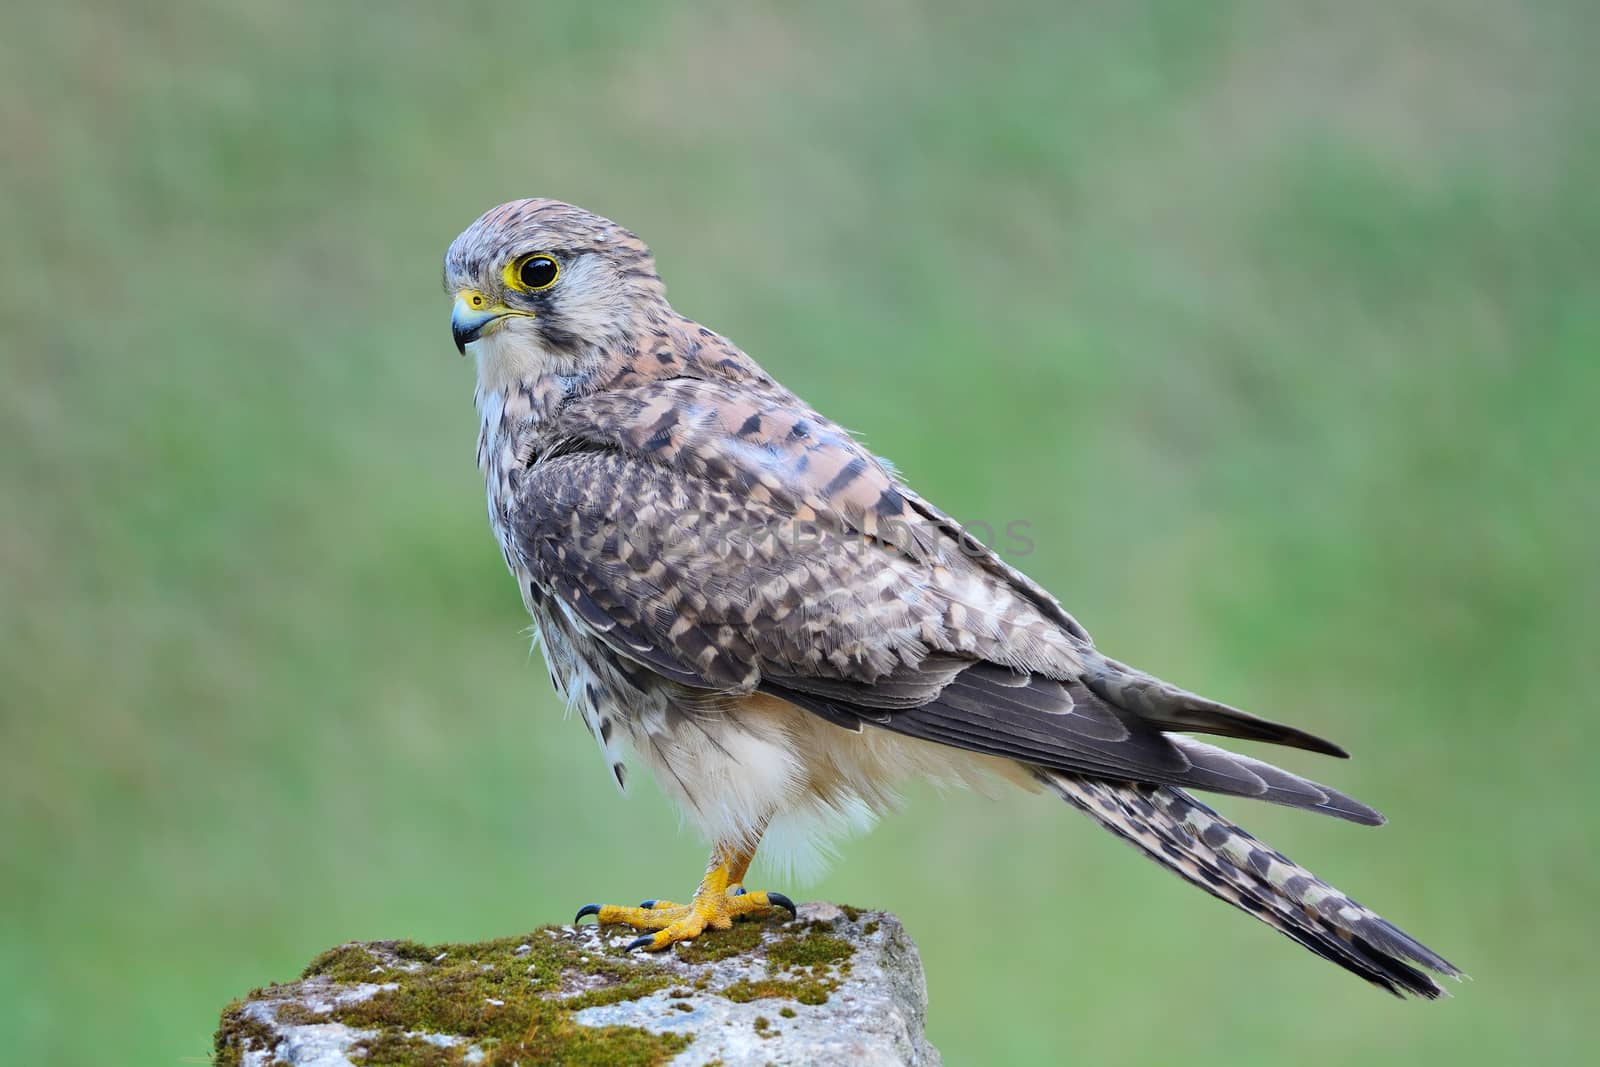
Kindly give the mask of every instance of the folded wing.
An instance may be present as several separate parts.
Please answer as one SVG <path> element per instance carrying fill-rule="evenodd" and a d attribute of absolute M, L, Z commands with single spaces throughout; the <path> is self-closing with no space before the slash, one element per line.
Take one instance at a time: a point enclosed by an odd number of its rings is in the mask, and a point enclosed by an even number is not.
<path fill-rule="evenodd" d="M 825 426 L 808 430 L 808 450 L 792 456 L 757 437 L 716 453 L 727 435 L 714 428 L 737 421 L 704 391 L 680 402 L 696 411 L 654 438 L 597 420 L 565 447 L 522 471 L 511 527 L 522 562 L 568 613 L 622 656 L 706 698 L 762 690 L 852 730 L 871 727 L 1044 768 L 1118 781 L 1179 786 L 1268 800 L 1374 825 L 1383 819 L 1376 811 L 1326 786 L 1175 733 L 1194 730 L 1344 755 L 1338 747 L 1306 733 L 1209 701 L 1099 655 L 1086 634 L 1046 593 L 992 556 L 974 552 L 965 532 L 906 489 L 894 502 L 902 516 L 920 514 L 931 523 L 889 536 L 864 529 L 859 506 L 828 508 L 882 469 L 828 453 L 857 447 L 845 433 Z M 772 463 L 833 472 L 824 484 L 787 493 L 769 490 Z M 821 536 L 791 536 L 799 522 L 819 524 Z M 634 408 L 613 401 L 610 418 Z"/>

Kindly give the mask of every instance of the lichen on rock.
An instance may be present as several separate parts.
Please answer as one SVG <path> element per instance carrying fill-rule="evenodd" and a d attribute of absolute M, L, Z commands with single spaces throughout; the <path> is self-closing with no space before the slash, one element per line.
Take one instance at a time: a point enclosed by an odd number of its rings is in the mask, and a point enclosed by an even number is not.
<path fill-rule="evenodd" d="M 624 952 L 632 930 L 546 926 L 529 934 L 474 944 L 426 946 L 406 941 L 345 944 L 316 956 L 297 981 L 260 989 L 227 1007 L 216 1037 L 216 1063 L 224 1067 L 380 1067 L 559 1063 L 568 1064 L 937 1064 L 940 1058 L 922 1035 L 927 999 L 917 950 L 898 922 L 888 914 L 809 903 L 794 922 L 742 923 L 657 955 Z"/>

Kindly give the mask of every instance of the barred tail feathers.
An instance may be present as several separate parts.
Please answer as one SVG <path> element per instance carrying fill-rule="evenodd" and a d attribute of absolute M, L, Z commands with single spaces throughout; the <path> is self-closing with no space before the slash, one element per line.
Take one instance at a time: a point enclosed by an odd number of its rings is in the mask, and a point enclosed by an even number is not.
<path fill-rule="evenodd" d="M 1171 787 L 1090 779 L 1046 770 L 1034 771 L 1043 785 L 1163 866 L 1207 892 L 1260 919 L 1313 952 L 1397 996 L 1412 994 L 1435 1000 L 1446 992 L 1419 966 L 1459 979 L 1456 967 L 1396 927 L 1251 836 L 1181 790 Z"/>

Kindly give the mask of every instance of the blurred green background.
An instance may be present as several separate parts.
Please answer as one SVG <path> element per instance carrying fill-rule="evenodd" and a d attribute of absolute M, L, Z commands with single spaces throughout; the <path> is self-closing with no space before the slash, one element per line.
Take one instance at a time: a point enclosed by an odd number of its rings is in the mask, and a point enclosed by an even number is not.
<path fill-rule="evenodd" d="M 1238 802 L 1223 809 L 1464 966 L 1478 979 L 1443 1005 L 1399 1004 L 1169 877 L 1056 802 L 910 790 L 908 805 L 800 894 L 895 909 L 920 943 L 932 993 L 931 1035 L 951 1063 L 1573 1062 L 1592 1031 L 1597 867 L 1594 771 L 1600 436 L 1600 79 L 1586 69 L 1600 23 L 1588 2 L 1208 2 L 957 4 L 268 4 L 242 1 L 145 5 L 70 2 L 7 12 L 0 53 L 0 360 L 0 1059 L 36 1064 L 204 1063 L 221 1005 L 345 938 L 480 939 L 568 918 L 578 902 L 687 892 L 704 854 L 647 781 L 620 798 L 582 725 L 561 719 L 485 521 L 468 366 L 452 352 L 439 280 L 443 248 L 482 209 L 524 194 L 566 198 L 622 221 L 651 241 L 677 307 L 734 338 L 805 398 L 855 430 L 959 518 L 1029 522 L 1037 551 L 1017 561 L 1061 596 L 1109 652 L 1196 689 L 1337 738 L 1357 755 L 1348 765 L 1280 755 L 1386 810 L 1381 831 Z"/>

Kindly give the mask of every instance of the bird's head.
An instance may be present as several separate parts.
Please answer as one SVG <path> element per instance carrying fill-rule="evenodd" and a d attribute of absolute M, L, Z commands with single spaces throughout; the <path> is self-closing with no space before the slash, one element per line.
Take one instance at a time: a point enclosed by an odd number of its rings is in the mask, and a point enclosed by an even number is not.
<path fill-rule="evenodd" d="M 611 221 L 568 204 L 548 199 L 526 199 L 505 203 L 486 212 L 453 241 L 444 259 L 445 290 L 453 297 L 452 332 L 457 349 L 463 354 L 475 343 L 481 366 L 486 359 L 526 371 L 580 367 L 587 355 L 637 331 L 643 320 L 665 313 L 664 291 L 648 248 L 630 232 Z"/>

